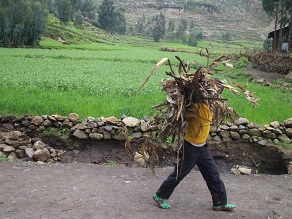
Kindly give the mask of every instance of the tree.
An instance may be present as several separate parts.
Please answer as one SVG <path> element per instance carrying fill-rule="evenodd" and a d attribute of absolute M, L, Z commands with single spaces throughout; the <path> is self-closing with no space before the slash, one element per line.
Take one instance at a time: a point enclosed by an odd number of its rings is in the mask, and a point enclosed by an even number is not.
<path fill-rule="evenodd" d="M 199 41 L 203 39 L 203 34 L 204 33 L 200 32 L 196 35 L 196 39 Z"/>
<path fill-rule="evenodd" d="M 92 0 L 83 0 L 80 5 L 80 11 L 81 11 L 83 16 L 86 17 L 87 17 L 92 20 L 95 18 L 97 10 L 97 8 L 93 2 Z"/>
<path fill-rule="evenodd" d="M 152 32 L 153 37 L 155 42 L 159 42 L 161 38 L 165 35 L 166 30 L 165 26 L 166 22 L 165 21 L 165 17 L 162 13 L 162 11 L 160 14 L 155 16 L 154 20 L 154 24 Z"/>
<path fill-rule="evenodd" d="M 46 9 L 48 3 L 44 0 L 8 0 L 0 0 L 0 46 L 11 46 L 16 47 L 24 45 L 29 45 L 34 46 L 38 44 L 44 31 L 46 27 L 48 13 Z"/>
<path fill-rule="evenodd" d="M 143 33 L 145 29 L 146 21 L 145 14 L 143 14 L 142 18 L 139 18 L 137 22 L 137 26 L 136 27 L 137 33 Z"/>
<path fill-rule="evenodd" d="M 289 47 L 291 50 L 292 44 L 292 39 L 290 38 L 292 35 L 292 6 L 292 0 L 262 0 L 263 8 L 264 10 L 269 16 L 275 18 L 274 37 L 273 51 L 278 51 L 280 50 L 282 45 L 283 35 L 282 31 L 284 26 L 288 24 L 290 24 L 290 29 L 288 35 L 288 41 Z M 279 31 L 279 39 L 277 39 L 277 35 L 276 32 L 278 24 L 280 24 Z M 276 42 L 280 42 L 277 46 Z"/>
<path fill-rule="evenodd" d="M 120 8 L 118 9 L 116 9 L 114 14 L 115 20 L 113 28 L 112 26 L 113 32 L 121 34 L 125 34 L 126 32 L 126 19 L 124 13 L 124 9 Z"/>
<path fill-rule="evenodd" d="M 181 40 L 185 39 L 185 34 L 186 28 L 185 24 L 181 21 L 178 26 L 178 28 L 176 32 L 176 37 L 177 39 L 181 39 Z"/>
<path fill-rule="evenodd" d="M 289 25 L 288 42 L 288 48 L 291 53 L 292 49 L 292 0 L 286 0 L 284 4 L 284 8 L 286 8 L 287 12 L 287 14 Z"/>
<path fill-rule="evenodd" d="M 168 32 L 173 32 L 175 29 L 175 24 L 173 19 L 170 19 L 168 25 L 168 30 L 167 28 Z"/>
<path fill-rule="evenodd" d="M 75 13 L 74 18 L 74 26 L 76 26 L 77 27 L 82 25 L 83 23 L 83 17 L 81 11 L 79 11 Z"/>
<path fill-rule="evenodd" d="M 222 39 L 228 41 L 231 39 L 231 36 L 229 32 L 227 31 L 226 33 L 222 34 Z"/>
<path fill-rule="evenodd" d="M 58 18 L 59 18 L 61 22 L 65 23 L 65 24 L 72 19 L 72 13 L 73 15 L 71 0 L 59 0 L 56 2 L 57 6 L 58 14 Z"/>
<path fill-rule="evenodd" d="M 195 33 L 191 33 L 188 40 L 187 44 L 190 46 L 196 47 L 198 45 L 197 38 L 196 34 Z"/>
<path fill-rule="evenodd" d="M 45 31 L 46 27 L 48 11 L 45 8 L 44 3 L 41 2 L 43 1 L 33 1 L 31 5 L 31 7 L 32 13 L 30 22 L 29 22 L 27 31 L 28 31 L 26 42 L 26 44 L 34 46 L 36 45 L 40 42 L 42 33 Z"/>
<path fill-rule="evenodd" d="M 113 0 L 103 0 L 102 4 L 101 5 L 98 10 L 98 18 L 99 26 L 102 30 L 103 29 L 112 33 L 125 33 L 126 29 L 126 21 L 124 15 L 124 11 L 121 9 L 117 9 L 115 8 Z"/>

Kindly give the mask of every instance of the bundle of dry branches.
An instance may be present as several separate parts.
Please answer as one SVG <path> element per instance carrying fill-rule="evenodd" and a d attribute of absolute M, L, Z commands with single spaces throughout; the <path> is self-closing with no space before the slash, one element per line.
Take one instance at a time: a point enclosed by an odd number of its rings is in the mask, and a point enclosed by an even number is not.
<path fill-rule="evenodd" d="M 210 77 L 210 66 L 221 61 L 223 57 L 219 58 L 212 62 L 208 68 L 199 67 L 194 73 L 190 73 L 190 69 L 188 65 L 183 62 L 180 58 L 176 56 L 179 61 L 178 73 L 175 73 L 168 58 L 164 58 L 156 64 L 156 66 L 137 92 L 141 89 L 158 68 L 167 61 L 170 68 L 166 73 L 166 75 L 171 77 L 161 81 L 162 89 L 166 94 L 166 99 L 164 102 L 152 107 L 157 108 L 157 114 L 153 117 L 152 124 L 158 127 L 155 138 L 156 136 L 164 142 L 170 137 L 172 137 L 172 142 L 176 141 L 178 150 L 181 148 L 184 136 L 185 128 L 187 124 L 187 120 L 185 113 L 187 112 L 197 114 L 193 109 L 194 104 L 198 104 L 203 103 L 208 105 L 213 112 L 213 125 L 218 126 L 224 121 L 233 121 L 238 118 L 238 116 L 234 109 L 227 105 L 227 99 L 222 98 L 221 94 L 224 89 L 227 89 L 236 95 L 244 94 L 251 103 L 255 106 L 260 105 L 256 102 L 260 100 L 244 87 L 235 83 L 232 86 L 223 81 L 216 79 Z M 142 150 L 147 150 L 144 145 Z M 151 147 L 151 152 L 156 151 Z M 153 156 L 157 158 L 157 154 Z M 149 145 L 149 140 L 147 144 Z"/>

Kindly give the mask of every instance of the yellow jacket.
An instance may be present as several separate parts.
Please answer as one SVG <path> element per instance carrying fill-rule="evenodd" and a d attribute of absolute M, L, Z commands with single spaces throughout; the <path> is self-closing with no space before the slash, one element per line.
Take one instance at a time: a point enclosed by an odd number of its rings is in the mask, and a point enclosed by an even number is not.
<path fill-rule="evenodd" d="M 212 120 L 213 116 L 213 113 L 209 108 L 207 104 L 194 104 L 194 107 L 192 112 L 187 112 L 186 115 L 188 118 L 188 124 L 186 129 L 186 133 L 184 139 L 190 143 L 199 145 L 205 143 L 209 133 Z"/>

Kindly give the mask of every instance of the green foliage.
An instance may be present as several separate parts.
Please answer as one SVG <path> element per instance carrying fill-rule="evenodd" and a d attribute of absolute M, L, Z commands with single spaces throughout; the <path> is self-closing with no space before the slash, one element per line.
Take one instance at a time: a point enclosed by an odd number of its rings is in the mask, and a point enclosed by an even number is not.
<path fill-rule="evenodd" d="M 35 46 L 40 42 L 41 36 L 44 31 L 45 31 L 48 13 L 46 9 L 47 6 L 44 0 L 12 0 L 10 1 L 0 0 L 0 6 L 1 4 L 0 13 L 0 46 L 17 47 L 25 45 Z"/>
<path fill-rule="evenodd" d="M 117 33 L 124 34 L 126 30 L 126 22 L 124 14 L 124 10 L 120 9 L 116 9 L 112 0 L 104 0 L 100 6 L 98 10 L 98 19 L 99 27 L 104 30 L 108 31 L 112 33 Z"/>
<path fill-rule="evenodd" d="M 272 51 L 273 43 L 272 39 L 266 39 L 263 44 L 263 47 L 266 52 L 271 52 Z"/>
<path fill-rule="evenodd" d="M 225 32 L 227 33 L 222 34 L 222 39 L 227 41 L 231 40 L 231 36 L 229 32 Z"/>
<path fill-rule="evenodd" d="M 75 15 L 74 22 L 74 26 L 79 27 L 83 24 L 83 17 L 81 11 L 77 12 Z"/>
<path fill-rule="evenodd" d="M 79 9 L 84 17 L 86 17 L 92 20 L 96 19 L 95 18 L 95 15 L 97 11 L 97 8 L 93 1 L 94 0 L 82 0 L 80 4 L 80 8 L 77 7 L 76 9 Z"/>
<path fill-rule="evenodd" d="M 116 166 L 117 164 L 117 162 L 112 160 L 110 160 L 108 164 L 110 165 L 108 166 Z"/>
<path fill-rule="evenodd" d="M 0 162 L 9 161 L 9 158 L 5 157 L 0 157 Z"/>
<path fill-rule="evenodd" d="M 165 17 L 162 13 L 162 11 L 160 14 L 155 16 L 154 21 L 154 26 L 152 31 L 153 37 L 155 42 L 159 42 L 161 38 L 165 35 L 166 31 L 165 24 L 166 26 Z"/>
<path fill-rule="evenodd" d="M 66 24 L 67 23 L 71 20 L 72 16 L 72 9 L 73 11 L 72 5 L 70 0 L 58 0 L 57 2 L 56 0 L 57 10 L 57 16 L 60 20 L 62 22 Z"/>
<path fill-rule="evenodd" d="M 237 61 L 235 67 L 236 68 L 238 69 L 247 67 L 249 62 L 247 58 L 245 57 L 240 57 Z"/>
<path fill-rule="evenodd" d="M 173 32 L 175 30 L 175 26 L 174 19 L 169 19 L 168 26 L 167 32 L 168 31 L 169 32 Z"/>
<path fill-rule="evenodd" d="M 292 144 L 291 143 L 289 144 L 281 142 L 280 142 L 276 143 L 276 144 L 286 149 L 292 149 Z"/>

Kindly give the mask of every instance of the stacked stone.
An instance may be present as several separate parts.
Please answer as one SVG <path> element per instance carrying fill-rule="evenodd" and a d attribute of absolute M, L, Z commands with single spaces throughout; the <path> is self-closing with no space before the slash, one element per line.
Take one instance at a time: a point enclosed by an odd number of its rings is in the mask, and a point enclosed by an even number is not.
<path fill-rule="evenodd" d="M 241 140 L 245 140 L 250 142 L 254 142 L 258 143 L 262 145 L 266 145 L 268 143 L 276 143 L 276 144 L 280 142 L 288 144 L 292 144 L 292 118 L 285 120 L 282 124 L 276 121 L 264 126 L 254 124 L 254 123 L 250 122 L 245 118 L 241 118 L 233 124 L 220 125 L 218 128 L 212 126 L 210 133 L 209 140 L 214 141 L 226 141 Z"/>
<path fill-rule="evenodd" d="M 96 119 L 89 117 L 85 120 L 80 123 L 73 126 L 70 130 L 73 136 L 80 139 L 107 140 L 109 139 L 124 140 L 129 136 L 136 139 L 141 138 L 146 135 L 150 132 L 158 128 L 150 125 L 147 118 L 139 120 L 138 118 L 122 116 L 121 120 L 116 118 L 112 116 L 113 117 L 105 118 L 104 117 Z"/>
<path fill-rule="evenodd" d="M 34 136 L 40 139 L 46 136 L 71 137 L 80 139 L 103 140 L 111 139 L 124 140 L 129 137 L 138 139 L 148 135 L 153 131 L 155 131 L 159 128 L 151 125 L 151 121 L 146 117 L 142 119 L 123 116 L 119 119 L 114 117 L 104 118 L 105 117 L 97 118 L 89 117 L 84 120 L 80 120 L 77 114 L 73 113 L 67 117 L 63 117 L 58 115 L 25 117 L 18 119 L 14 117 L 0 117 L 0 156 L 12 159 L 16 158 L 33 159 L 39 161 L 59 160 L 64 151 L 53 148 L 39 143 L 33 142 L 27 134 L 32 132 Z M 212 127 L 210 132 L 209 141 L 232 141 L 236 140 L 243 141 L 255 142 L 262 145 L 269 143 L 281 143 L 292 144 L 292 118 L 288 119 L 281 123 L 276 121 L 264 126 L 257 125 L 242 117 L 233 124 L 226 124 L 219 127 Z"/>
<path fill-rule="evenodd" d="M 55 161 L 60 161 L 60 158 L 64 155 L 64 150 L 55 149 L 46 145 L 41 141 L 37 141 L 33 143 L 31 139 L 26 135 L 17 130 L 12 132 L 2 133 L 0 143 L 0 157 L 6 157 L 10 160 L 23 159 L 29 161 L 29 160 L 34 161 L 44 162 Z"/>

